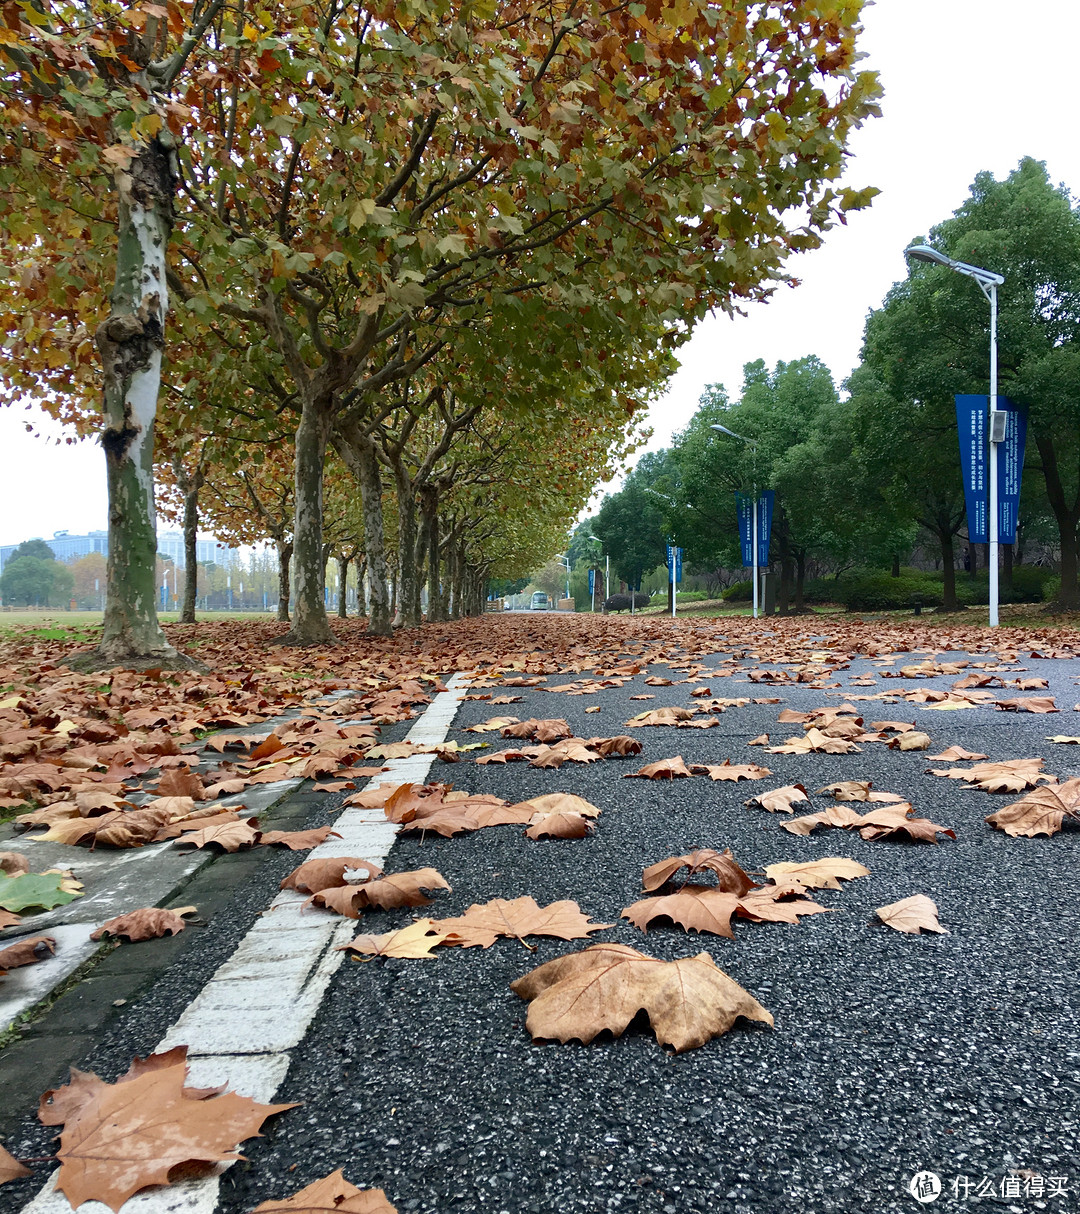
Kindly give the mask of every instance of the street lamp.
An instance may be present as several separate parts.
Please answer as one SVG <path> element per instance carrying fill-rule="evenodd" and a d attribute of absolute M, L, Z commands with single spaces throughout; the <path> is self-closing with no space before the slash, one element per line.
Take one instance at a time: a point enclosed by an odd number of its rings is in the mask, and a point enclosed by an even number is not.
<path fill-rule="evenodd" d="M 676 619 L 676 559 L 673 551 L 669 551 L 668 557 L 671 593 L 671 617 Z M 672 506 L 677 507 L 675 500 L 668 495 L 646 486 L 644 491 L 664 500 Z M 669 549 L 673 549 L 675 544 L 669 543 Z"/>
<path fill-rule="evenodd" d="M 718 423 L 713 423 L 711 429 L 742 441 L 751 447 L 754 468 L 752 496 L 752 578 L 753 582 L 752 617 L 757 620 L 759 613 L 759 563 L 758 518 L 759 513 L 758 498 L 758 490 L 756 482 L 756 467 L 757 441 L 738 434 Z"/>
<path fill-rule="evenodd" d="M 567 554 L 557 554 L 555 559 L 566 569 L 566 589 L 565 598 L 570 599 L 570 581 L 571 565 Z"/>
<path fill-rule="evenodd" d="M 989 270 L 954 259 L 927 245 L 916 245 L 905 249 L 905 256 L 910 259 L 945 267 L 975 280 L 990 304 L 990 392 L 988 400 L 987 432 L 989 440 L 989 487 L 988 516 L 989 562 L 989 626 L 996 627 L 999 622 L 999 572 L 998 466 L 997 455 L 998 444 L 1005 438 L 1007 413 L 997 409 L 997 288 L 1005 283 L 1004 277 Z"/>

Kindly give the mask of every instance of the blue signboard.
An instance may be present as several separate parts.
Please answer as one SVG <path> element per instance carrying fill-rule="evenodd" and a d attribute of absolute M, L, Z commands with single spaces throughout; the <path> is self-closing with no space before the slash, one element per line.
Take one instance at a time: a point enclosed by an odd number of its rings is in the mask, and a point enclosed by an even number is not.
<path fill-rule="evenodd" d="M 1011 544 L 1015 543 L 1023 465 L 1025 456 L 1027 421 L 1027 412 L 1005 397 L 998 397 L 999 408 L 1008 410 L 1005 438 L 998 446 L 998 512 L 999 542 Z"/>
<path fill-rule="evenodd" d="M 668 581 L 672 581 L 672 567 L 674 561 L 674 579 L 676 583 L 681 583 L 683 575 L 682 567 L 683 559 L 683 550 L 679 547 L 673 547 L 670 543 L 667 546 L 667 557 Z"/>
<path fill-rule="evenodd" d="M 986 395 L 957 394 L 955 399 L 969 539 L 971 543 L 984 544 L 989 542 L 988 509 L 988 466 L 987 437 L 988 399 Z M 1007 397 L 998 397 L 998 408 L 1008 413 L 1004 442 L 997 444 L 998 498 L 998 538 L 1001 543 L 1015 543 L 1021 480 L 1025 452 L 1027 420 L 1025 412 Z"/>
<path fill-rule="evenodd" d="M 774 498 L 774 491 L 767 490 L 762 492 L 757 502 L 758 514 L 758 566 L 768 566 Z M 752 542 L 753 512 L 753 500 L 749 494 L 735 493 L 743 564 L 750 567 L 754 564 Z"/>
<path fill-rule="evenodd" d="M 588 571 L 588 593 L 591 598 L 595 593 L 595 584 L 596 572 L 593 568 Z"/>

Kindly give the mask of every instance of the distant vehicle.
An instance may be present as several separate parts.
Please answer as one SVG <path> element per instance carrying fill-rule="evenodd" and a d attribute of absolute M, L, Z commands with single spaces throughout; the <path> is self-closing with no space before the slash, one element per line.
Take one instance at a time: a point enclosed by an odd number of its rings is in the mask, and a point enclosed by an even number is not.
<path fill-rule="evenodd" d="M 545 592 L 533 592 L 530 603 L 530 610 L 547 610 L 549 607 L 549 599 Z"/>

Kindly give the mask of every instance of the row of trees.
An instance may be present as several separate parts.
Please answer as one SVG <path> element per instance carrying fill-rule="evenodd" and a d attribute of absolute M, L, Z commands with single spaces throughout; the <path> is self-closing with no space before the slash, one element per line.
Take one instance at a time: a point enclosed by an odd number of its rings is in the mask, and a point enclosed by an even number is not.
<path fill-rule="evenodd" d="M 943 606 L 957 607 L 957 538 L 967 531 L 953 394 L 988 392 L 988 308 L 975 283 L 946 269 L 917 263 L 868 318 L 860 363 L 846 383 L 843 401 L 826 366 L 814 356 L 768 368 L 761 362 L 747 364 L 741 396 L 732 400 L 720 385 L 707 388 L 695 417 L 668 450 L 643 457 L 619 493 L 608 497 L 586 529 L 602 539 L 621 577 L 635 584 L 643 572 L 664 561 L 665 538 L 671 534 L 700 569 L 739 567 L 734 491 L 768 487 L 776 491 L 771 557 L 778 572 L 780 610 L 801 609 L 806 570 L 875 566 L 897 573 L 913 551 L 920 548 L 943 571 Z M 1018 545 L 1002 546 L 1006 587 L 1026 545 L 1045 539 L 1060 566 L 1060 604 L 1079 608 L 1077 531 L 1080 524 L 1080 209 L 1065 187 L 1052 184 L 1042 163 L 1027 159 L 1002 181 L 980 173 L 962 207 L 931 231 L 929 242 L 949 256 L 1000 272 L 1006 281 L 999 291 L 1000 390 L 1028 411 L 1029 439 L 1022 489 Z M 717 422 L 754 442 L 746 445 L 712 430 Z M 971 574 L 980 556 L 972 548 L 966 558 Z"/>
<path fill-rule="evenodd" d="M 517 575 L 549 554 L 591 487 L 634 443 L 633 419 L 671 372 L 672 353 L 706 311 L 766 297 L 785 278 L 784 263 L 874 193 L 837 186 L 851 129 L 876 112 L 877 79 L 856 69 L 859 4 L 624 1 L 612 5 L 336 0 L 258 6 L 202 0 L 187 5 L 50 0 L 0 11 L 0 111 L 11 136 L 0 165 L 0 310 L 9 342 L 0 374 L 7 402 L 31 393 L 84 433 L 102 427 L 110 490 L 108 601 L 98 662 L 177 661 L 154 616 L 154 474 L 191 537 L 200 513 L 223 539 L 271 538 L 278 548 L 295 644 L 332 640 L 323 601 L 327 554 L 362 562 L 371 591 L 371 631 L 390 629 L 389 564 L 401 623 L 417 622 L 420 580 L 428 578 L 435 617 L 474 603 L 485 575 Z"/>

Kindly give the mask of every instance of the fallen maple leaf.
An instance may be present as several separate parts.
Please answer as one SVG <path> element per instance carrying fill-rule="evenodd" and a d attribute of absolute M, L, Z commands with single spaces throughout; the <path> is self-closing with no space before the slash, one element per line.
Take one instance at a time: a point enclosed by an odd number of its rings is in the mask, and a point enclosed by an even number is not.
<path fill-rule="evenodd" d="M 922 931 L 944 934 L 948 934 L 946 929 L 940 926 L 936 904 L 928 896 L 917 894 L 879 908 L 874 912 L 884 924 L 900 932 L 908 934 L 918 934 Z"/>
<path fill-rule="evenodd" d="M 1080 737 L 1064 735 L 1056 735 L 1047 737 L 1051 742 L 1057 744 L 1080 744 Z"/>
<path fill-rule="evenodd" d="M 539 796 L 519 803 L 512 808 L 529 807 L 534 814 L 548 815 L 559 814 L 577 815 L 592 818 L 598 817 L 601 812 L 599 808 L 583 798 L 568 793 L 555 793 Z"/>
<path fill-rule="evenodd" d="M 815 795 L 830 794 L 838 801 L 891 803 L 904 801 L 904 798 L 898 795 L 881 791 L 872 791 L 872 782 L 851 780 L 833 783 L 816 790 Z"/>
<path fill-rule="evenodd" d="M 712 849 L 698 849 L 686 854 L 668 858 L 649 866 L 643 871 L 642 884 L 644 889 L 650 892 L 659 888 L 683 868 L 687 869 L 686 879 L 706 871 L 712 871 L 717 877 L 717 889 L 742 895 L 753 888 L 753 882 L 737 863 L 730 851 L 720 853 Z"/>
<path fill-rule="evenodd" d="M 807 888 L 841 889 L 840 879 L 848 880 L 869 875 L 870 870 L 849 858 L 837 857 L 828 857 L 809 862 L 780 862 L 765 866 L 764 871 L 771 881 L 779 883 L 778 878 L 783 878 Z"/>
<path fill-rule="evenodd" d="M 971 752 L 959 745 L 952 745 L 940 754 L 927 757 L 934 760 L 961 761 L 984 760 L 989 757 L 985 754 Z"/>
<path fill-rule="evenodd" d="M 1 851 L 0 856 L 0 872 L 10 877 L 29 872 L 30 866 L 27 857 L 21 853 L 10 851 Z"/>
<path fill-rule="evenodd" d="M 383 1189 L 360 1190 L 344 1179 L 343 1171 L 339 1169 L 328 1176 L 305 1187 L 289 1198 L 264 1201 L 256 1207 L 252 1214 L 397 1214 L 397 1210 L 387 1199 Z"/>
<path fill-rule="evenodd" d="M 691 769 L 694 774 L 708 774 L 713 781 L 723 781 L 738 782 L 744 779 L 754 781 L 766 778 L 773 774 L 770 769 L 753 764 L 732 764 L 730 760 L 726 760 L 720 765 L 693 765 Z"/>
<path fill-rule="evenodd" d="M 540 743 L 547 744 L 571 737 L 573 733 L 564 719 L 529 719 L 524 721 L 501 728 L 501 736 L 535 740 Z"/>
<path fill-rule="evenodd" d="M 910 731 L 890 740 L 887 744 L 889 748 L 904 751 L 927 750 L 932 746 L 932 740 L 926 733 L 919 731 Z"/>
<path fill-rule="evenodd" d="M 184 930 L 186 926 L 184 915 L 195 912 L 194 905 L 173 910 L 161 908 L 143 908 L 114 917 L 91 933 L 90 939 L 99 940 L 105 935 L 127 938 L 132 943 L 169 935 L 173 936 Z"/>
<path fill-rule="evenodd" d="M 1080 822 L 1080 778 L 1073 778 L 1056 787 L 1040 787 L 1023 798 L 986 817 L 987 823 L 1013 837 L 1033 837 L 1040 834 L 1050 836 L 1061 830 L 1065 817 Z"/>
<path fill-rule="evenodd" d="M 682 1053 L 728 1031 L 740 1016 L 773 1025 L 773 1016 L 746 991 L 716 967 L 708 953 L 665 963 L 621 944 L 598 944 L 548 962 L 510 984 L 513 991 L 531 1004 L 525 1025 L 534 1039 L 579 1040 L 587 1044 L 605 1029 L 618 1038 L 642 1010 L 647 1014 L 658 1042 Z"/>
<path fill-rule="evenodd" d="M 348 944 L 341 947 L 345 950 L 371 957 L 384 957 L 418 959 L 431 959 L 435 956 L 430 950 L 445 941 L 446 937 L 436 930 L 432 919 L 419 919 L 403 929 L 380 935 L 361 934 Z"/>
<path fill-rule="evenodd" d="M 748 807 L 756 805 L 771 812 L 791 812 L 796 803 L 808 802 L 805 786 L 799 784 L 785 786 L 755 795 L 743 803 Z"/>
<path fill-rule="evenodd" d="M 769 753 L 790 754 L 806 754 L 815 752 L 833 754 L 860 753 L 860 748 L 848 739 L 828 736 L 818 729 L 811 726 L 803 737 L 793 737 L 786 740 L 783 744 L 766 748 Z"/>
<path fill-rule="evenodd" d="M 465 732 L 473 732 L 482 733 L 499 731 L 509 726 L 520 724 L 520 719 L 512 716 L 496 716 L 472 726 L 466 728 Z"/>
<path fill-rule="evenodd" d="M 232 853 L 256 843 L 259 837 L 256 817 L 245 821 L 233 821 L 184 832 L 176 841 L 176 847 L 189 845 L 199 849 L 213 845 L 222 848 L 225 852 Z"/>
<path fill-rule="evenodd" d="M 693 776 L 693 772 L 687 767 L 681 755 L 667 759 L 659 760 L 644 766 L 636 772 L 627 774 L 622 778 L 674 779 Z"/>
<path fill-rule="evenodd" d="M 51 909 L 70 902 L 76 897 L 81 896 L 81 884 L 72 880 L 70 870 L 56 869 L 37 874 L 25 873 L 14 876 L 0 876 L 0 908 L 14 913 L 33 908 Z"/>
<path fill-rule="evenodd" d="M 1038 758 L 978 764 L 970 768 L 928 769 L 929 774 L 941 777 L 968 781 L 968 787 L 977 788 L 989 792 L 1016 792 L 1035 787 L 1041 783 L 1056 783 L 1056 777 L 1040 771 L 1044 760 Z"/>
<path fill-rule="evenodd" d="M 117 1212 L 131 1195 L 148 1185 L 169 1183 L 172 1171 L 190 1163 L 214 1163 L 244 1158 L 235 1150 L 236 1144 L 257 1134 L 261 1125 L 270 1116 L 297 1106 L 293 1104 L 265 1105 L 233 1092 L 222 1092 L 197 1100 L 185 1089 L 186 1061 L 180 1060 L 173 1065 L 155 1068 L 115 1084 L 99 1084 L 71 1117 L 66 1118 L 57 1157 L 61 1166 L 56 1186 L 75 1208 L 89 1200 L 98 1200 Z"/>
<path fill-rule="evenodd" d="M 16 1179 L 32 1176 L 31 1170 L 23 1165 L 8 1152 L 4 1147 L 0 1145 L 0 1185 Z"/>
<path fill-rule="evenodd" d="M 565 839 L 579 839 L 587 836 L 595 831 L 595 822 L 577 813 L 554 812 L 535 816 L 525 833 L 526 837 L 535 840 L 545 837 Z"/>
<path fill-rule="evenodd" d="M 101 844 L 123 849 L 143 846 L 154 839 L 160 829 L 168 823 L 172 816 L 169 810 L 142 808 L 129 811 L 115 811 L 96 817 L 54 822 L 45 834 L 37 837 L 43 841 L 53 841 L 72 845 L 88 841 L 95 847 Z"/>
<path fill-rule="evenodd" d="M 283 831 L 259 832 L 258 843 L 266 845 L 280 845 L 292 850 L 307 850 L 322 844 L 329 837 L 341 837 L 340 833 L 335 831 L 329 825 L 306 830 L 289 832 Z"/>
<path fill-rule="evenodd" d="M 623 756 L 642 753 L 643 748 L 642 744 L 638 739 L 625 735 L 619 735 L 611 737 L 598 737 L 585 740 L 585 744 L 589 749 L 594 750 L 605 759 L 614 756 Z"/>
<path fill-rule="evenodd" d="M 387 875 L 357 884 L 349 884 L 323 889 L 314 894 L 312 900 L 350 918 L 357 918 L 362 910 L 370 908 L 387 909 L 428 905 L 432 900 L 421 891 L 440 889 L 450 890 L 451 886 L 434 868 L 427 868 Z"/>
<path fill-rule="evenodd" d="M 532 897 L 525 896 L 510 900 L 498 899 L 470 906 L 462 916 L 434 921 L 434 928 L 445 935 L 447 945 L 488 948 L 498 937 L 509 937 L 524 942 L 524 937 L 531 935 L 553 936 L 566 940 L 587 938 L 591 932 L 608 929 L 614 925 L 593 923 L 574 901 L 562 900 L 541 908 Z"/>
<path fill-rule="evenodd" d="M 1041 714 L 1056 713 L 1060 711 L 1056 706 L 1053 697 L 1021 697 L 1010 699 L 994 701 L 995 706 L 1002 711 L 1022 711 Z"/>
<path fill-rule="evenodd" d="M 897 834 L 906 834 L 913 840 L 937 843 L 937 833 L 956 839 L 955 832 L 951 829 L 934 823 L 928 819 L 908 816 L 915 811 L 907 802 L 884 807 L 864 815 L 856 825 L 862 838 L 869 840 L 890 837 Z"/>
<path fill-rule="evenodd" d="M 39 936 L 20 939 L 4 948 L 0 949 L 0 975 L 10 970 L 39 962 L 56 952 L 56 940 L 49 936 Z"/>
<path fill-rule="evenodd" d="M 368 880 L 380 877 L 383 873 L 379 866 L 367 860 L 357 857 L 309 858 L 285 876 L 280 883 L 280 889 L 312 894 L 333 887 L 347 884 L 344 873 L 348 870 L 357 870 L 366 874 Z"/>
<path fill-rule="evenodd" d="M 639 714 L 624 723 L 628 727 L 642 727 L 676 725 L 680 722 L 690 720 L 694 715 L 692 710 L 675 706 L 667 706 Z"/>
<path fill-rule="evenodd" d="M 862 820 L 861 815 L 841 804 L 827 806 L 824 810 L 817 813 L 801 816 L 782 823 L 784 830 L 797 835 L 808 835 L 819 826 L 846 828 L 858 825 Z"/>

